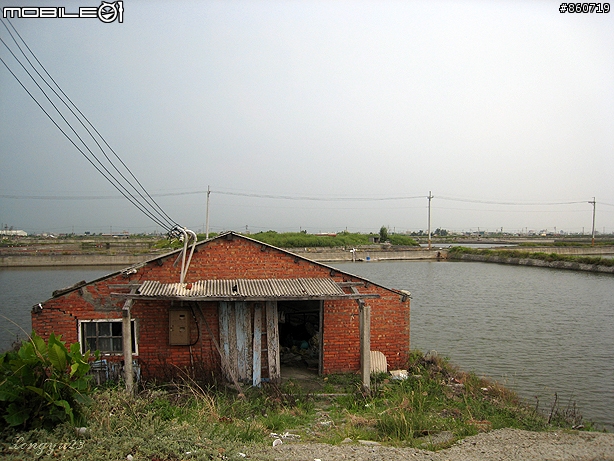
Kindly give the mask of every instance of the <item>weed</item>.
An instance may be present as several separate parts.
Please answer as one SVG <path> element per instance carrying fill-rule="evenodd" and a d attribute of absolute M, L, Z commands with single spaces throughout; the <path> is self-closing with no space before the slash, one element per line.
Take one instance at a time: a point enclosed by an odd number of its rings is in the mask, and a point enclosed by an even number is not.
<path fill-rule="evenodd" d="M 409 378 L 396 381 L 382 374 L 373 376 L 374 385 L 370 392 L 362 392 L 359 376 L 354 374 L 330 375 L 324 378 L 332 397 L 321 398 L 304 390 L 299 381 L 288 381 L 280 386 L 270 384 L 245 391 L 246 398 L 240 398 L 223 386 L 203 386 L 188 378 L 162 386 L 147 385 L 135 395 L 128 394 L 119 387 L 108 386 L 97 389 L 92 396 L 96 404 L 87 408 L 88 434 L 78 439 L 86 451 L 55 453 L 65 459 L 82 459 L 85 452 L 90 460 L 125 459 L 127 454 L 144 459 L 206 459 L 231 458 L 248 444 L 270 443 L 270 432 L 298 434 L 303 439 L 337 444 L 346 438 L 374 440 L 397 445 L 434 449 L 440 449 L 463 437 L 498 428 L 509 427 L 531 430 L 544 430 L 554 426 L 568 427 L 581 425 L 581 419 L 571 402 L 564 410 L 552 404 L 550 421 L 536 409 L 524 405 L 513 392 L 496 383 L 455 368 L 444 358 L 433 352 L 424 354 L 412 350 L 408 364 Z M 13 429 L 3 432 L 0 441 L 10 445 L 18 436 L 27 441 L 52 442 L 70 441 L 75 438 L 74 427 L 61 423 L 51 431 L 33 431 L 20 433 Z M 21 459 L 23 453 L 8 453 L 8 460 Z"/>
<path fill-rule="evenodd" d="M 59 336 L 51 334 L 47 343 L 33 332 L 29 339 L 23 342 L 18 350 L 12 350 L 0 355 L 0 419 L 0 429 L 4 426 L 28 428 L 49 427 L 67 421 L 73 424 L 81 420 L 83 406 L 89 402 L 88 397 L 90 391 L 89 368 L 89 351 L 85 354 L 81 354 L 79 343 L 73 343 L 69 350 Z"/>

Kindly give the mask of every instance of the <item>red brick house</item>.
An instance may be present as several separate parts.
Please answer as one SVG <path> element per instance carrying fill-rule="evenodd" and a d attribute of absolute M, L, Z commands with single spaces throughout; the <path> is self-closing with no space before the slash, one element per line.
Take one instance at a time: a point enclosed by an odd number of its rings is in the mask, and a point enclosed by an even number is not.
<path fill-rule="evenodd" d="M 125 341 L 132 344 L 132 357 L 138 363 L 144 378 L 169 378 L 180 370 L 194 370 L 211 374 L 223 373 L 227 378 L 257 384 L 266 379 L 278 380 L 284 371 L 279 356 L 290 350 L 298 351 L 311 360 L 311 366 L 321 374 L 356 371 L 368 369 L 369 351 L 380 351 L 386 358 L 389 368 L 400 368 L 406 366 L 410 344 L 410 304 L 408 292 L 391 289 L 238 234 L 230 232 L 197 244 L 183 283 L 179 283 L 181 268 L 182 250 L 175 251 L 111 274 L 89 283 L 83 282 L 60 292 L 32 310 L 32 327 L 45 340 L 51 332 L 58 334 L 68 343 L 80 342 L 83 349 L 100 350 L 104 359 L 122 361 Z"/>

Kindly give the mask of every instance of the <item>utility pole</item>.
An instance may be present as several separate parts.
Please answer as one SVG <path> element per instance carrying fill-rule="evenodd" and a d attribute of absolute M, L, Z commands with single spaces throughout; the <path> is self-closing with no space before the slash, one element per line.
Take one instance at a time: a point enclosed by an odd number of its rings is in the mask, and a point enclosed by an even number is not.
<path fill-rule="evenodd" d="M 431 201 L 433 197 L 431 191 L 429 191 L 428 202 L 428 250 L 431 250 Z"/>
<path fill-rule="evenodd" d="M 206 241 L 209 237 L 209 212 L 210 192 L 210 187 L 209 185 L 207 190 L 206 209 L 206 214 L 205 235 Z"/>
<path fill-rule="evenodd" d="M 593 209 L 592 228 L 592 239 L 591 246 L 594 246 L 595 242 L 595 215 L 596 201 L 594 196 L 593 199 L 593 200 L 588 202 L 588 203 L 593 205 Z"/>

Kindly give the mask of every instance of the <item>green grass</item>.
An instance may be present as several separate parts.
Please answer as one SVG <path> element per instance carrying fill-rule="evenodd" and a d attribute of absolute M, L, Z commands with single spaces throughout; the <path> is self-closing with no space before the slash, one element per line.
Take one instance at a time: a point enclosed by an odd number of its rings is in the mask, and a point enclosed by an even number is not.
<path fill-rule="evenodd" d="M 379 237 L 379 234 L 363 234 L 344 232 L 339 233 L 335 236 L 322 236 L 311 234 L 301 233 L 278 233 L 274 231 L 268 231 L 250 235 L 251 238 L 268 244 L 282 248 L 323 247 L 329 248 L 334 247 L 354 247 L 364 245 L 369 245 L 372 237 Z M 389 234 L 387 240 L 393 245 L 402 245 L 413 246 L 417 245 L 416 241 L 408 236 L 396 234 Z"/>
<path fill-rule="evenodd" d="M 69 424 L 59 425 L 50 431 L 36 430 L 25 432 L 6 430 L 0 436 L 0 453 L 7 460 L 35 459 L 40 444 L 55 444 L 51 456 L 42 455 L 39 459 L 67 459 L 118 460 L 130 454 L 136 459 L 161 460 L 239 458 L 238 452 L 250 451 L 245 446 L 271 443 L 270 433 L 299 435 L 301 441 L 315 441 L 336 444 L 347 438 L 372 440 L 391 445 L 437 449 L 448 446 L 458 439 L 484 431 L 506 427 L 538 431 L 571 426 L 580 420 L 576 412 L 551 410 L 549 418 L 522 403 L 514 393 L 494 382 L 460 371 L 440 357 L 413 351 L 409 366 L 409 379 L 394 380 L 386 374 L 374 375 L 370 392 L 363 391 L 358 376 L 354 374 L 331 375 L 321 378 L 323 392 L 334 396 L 319 396 L 305 391 L 298 382 L 289 381 L 280 386 L 246 389 L 246 398 L 240 398 L 225 387 L 204 387 L 191 380 L 166 386 L 147 386 L 133 396 L 126 394 L 121 387 L 101 387 L 93 393 L 94 404 L 87 409 L 87 433 L 79 436 Z M 443 431 L 452 432 L 452 437 L 442 444 L 433 442 L 431 437 Z M 72 449 L 57 444 L 72 444 Z"/>
<path fill-rule="evenodd" d="M 325 248 L 348 247 L 357 247 L 371 244 L 371 238 L 375 237 L 379 237 L 379 234 L 361 234 L 357 233 L 341 232 L 334 236 L 326 236 L 309 234 L 302 232 L 294 232 L 278 233 L 269 229 L 269 231 L 252 234 L 247 235 L 251 238 L 280 248 L 309 248 L 320 247 Z M 396 246 L 416 246 L 419 244 L 411 237 L 406 235 L 396 234 L 388 234 L 387 241 Z M 176 240 L 170 242 L 166 239 L 162 239 L 155 246 L 155 248 L 169 248 L 176 249 L 181 247 L 182 243 Z M 198 234 L 199 241 L 204 240 L 204 235 Z M 216 234 L 210 234 L 211 237 Z"/>

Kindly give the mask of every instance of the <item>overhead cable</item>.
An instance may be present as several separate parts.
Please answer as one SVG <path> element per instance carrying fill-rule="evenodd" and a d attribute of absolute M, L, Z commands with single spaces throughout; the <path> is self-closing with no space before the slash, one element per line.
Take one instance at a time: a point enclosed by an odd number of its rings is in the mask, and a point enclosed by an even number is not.
<path fill-rule="evenodd" d="M 109 144 L 102 135 L 63 90 L 32 51 L 11 22 L 7 19 L 8 23 L 32 56 L 62 94 L 99 137 L 126 170 L 132 178 L 151 201 L 151 202 L 173 225 L 178 224 L 172 220 L 157 203 L 142 185 L 138 179 Z M 128 181 L 118 168 L 114 165 L 96 139 L 82 121 L 62 99 L 60 98 L 87 131 L 98 146 L 109 162 L 120 175 L 127 181 Z M 20 50 L 32 67 L 49 87 L 57 95 L 55 91 L 44 79 L 32 64 L 15 39 L 10 30 L 7 29 L 9 33 Z M 143 195 L 133 186 L 134 190 L 144 199 Z"/>
<path fill-rule="evenodd" d="M 122 195 L 132 203 L 141 211 L 160 226 L 166 228 L 167 226 L 150 214 L 147 210 L 143 208 L 129 197 L 130 194 L 126 194 L 121 188 L 121 187 L 114 182 L 96 165 L 64 130 L 59 125 L 40 103 L 17 77 L 3 59 L 0 56 L 0 62 L 2 62 L 12 75 L 16 78 L 18 82 L 39 107 L 51 121 L 73 145 L 103 177 L 109 181 Z"/>
<path fill-rule="evenodd" d="M 55 103 L 51 100 L 50 96 L 41 86 L 37 80 L 1 37 L 0 40 L 38 88 L 90 155 L 88 156 L 72 137 L 66 132 L 42 105 L 2 58 L 0 60 L 11 74 L 45 114 L 73 145 L 104 178 L 108 181 L 127 199 L 144 214 L 157 224 L 166 229 L 172 228 L 178 224 L 168 216 L 145 189 L 132 172 L 111 147 L 104 138 L 59 86 L 28 46 L 8 19 L 8 23 L 36 61 L 62 94 L 64 98 L 52 87 L 44 76 L 37 70 L 20 45 L 11 31 L 3 21 L 3 24 L 17 47 L 28 63 L 30 67 L 72 114 L 77 120 L 96 144 L 106 159 L 108 163 L 122 179 L 117 178 L 96 155 L 67 119 Z M 125 169 L 132 178 L 127 178 L 110 158 L 86 124 L 90 126 Z M 132 184 L 132 180 L 136 182 L 140 189 Z M 128 187 L 135 191 L 136 195 L 131 192 Z M 75 108 L 79 116 L 71 107 Z"/>
<path fill-rule="evenodd" d="M 434 197 L 443 200 L 462 202 L 469 203 L 494 204 L 498 205 L 519 206 L 540 206 L 563 205 L 576 204 L 581 203 L 585 203 L 585 200 L 579 201 L 557 202 L 515 202 L 499 201 L 487 200 L 467 199 L 441 196 Z"/>
<path fill-rule="evenodd" d="M 425 196 L 406 196 L 384 197 L 321 197 L 299 196 L 265 194 L 248 193 L 230 192 L 214 191 L 210 192 L 224 195 L 239 196 L 261 198 L 292 200 L 319 201 L 382 201 L 401 200 L 418 199 L 425 198 Z"/>

